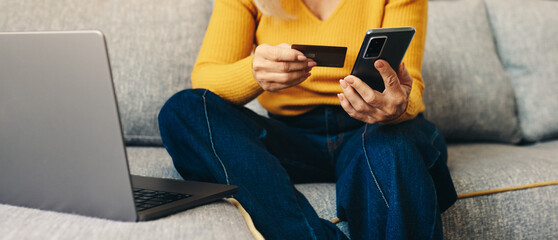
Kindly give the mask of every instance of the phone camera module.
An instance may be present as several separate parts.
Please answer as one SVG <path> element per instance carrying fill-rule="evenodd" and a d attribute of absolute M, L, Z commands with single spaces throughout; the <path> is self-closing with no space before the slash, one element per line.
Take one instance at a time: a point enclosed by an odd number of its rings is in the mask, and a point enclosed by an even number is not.
<path fill-rule="evenodd" d="M 370 40 L 370 41 L 364 57 L 367 58 L 376 58 L 380 56 L 382 50 L 385 43 L 387 37 L 375 37 Z"/>

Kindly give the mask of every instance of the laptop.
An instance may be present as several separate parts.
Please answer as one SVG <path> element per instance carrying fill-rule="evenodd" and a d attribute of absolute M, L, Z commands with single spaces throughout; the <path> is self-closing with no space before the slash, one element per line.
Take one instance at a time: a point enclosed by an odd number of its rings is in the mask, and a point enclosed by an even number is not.
<path fill-rule="evenodd" d="M 237 186 L 146 177 L 130 175 L 121 125 L 104 34 L 98 31 L 71 31 L 67 32 L 20 32 L 0 33 L 0 203 L 123 221 L 141 221 L 154 219 L 233 195 L 237 190 Z"/>

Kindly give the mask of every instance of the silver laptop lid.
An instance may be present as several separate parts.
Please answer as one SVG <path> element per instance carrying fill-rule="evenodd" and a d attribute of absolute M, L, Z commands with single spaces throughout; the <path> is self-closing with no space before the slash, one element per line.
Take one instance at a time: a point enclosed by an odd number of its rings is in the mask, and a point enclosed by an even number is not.
<path fill-rule="evenodd" d="M 0 33 L 0 203 L 73 213 L 117 220 L 132 221 L 137 220 L 121 129 L 104 35 L 97 31 L 71 32 Z"/>

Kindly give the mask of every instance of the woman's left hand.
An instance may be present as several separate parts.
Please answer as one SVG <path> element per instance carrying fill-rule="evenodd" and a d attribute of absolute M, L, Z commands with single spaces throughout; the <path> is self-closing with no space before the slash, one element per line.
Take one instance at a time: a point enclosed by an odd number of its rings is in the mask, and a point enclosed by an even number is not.
<path fill-rule="evenodd" d="M 412 85 L 412 78 L 406 68 L 404 63 L 401 63 L 397 72 L 397 74 L 385 60 L 377 60 L 374 65 L 381 75 L 384 81 L 385 89 L 383 93 L 374 90 L 360 79 L 352 75 L 350 75 L 340 80 L 340 84 L 344 93 L 337 94 L 343 108 L 351 117 L 370 124 L 386 122 L 396 119 L 406 111 L 408 101 Z"/>

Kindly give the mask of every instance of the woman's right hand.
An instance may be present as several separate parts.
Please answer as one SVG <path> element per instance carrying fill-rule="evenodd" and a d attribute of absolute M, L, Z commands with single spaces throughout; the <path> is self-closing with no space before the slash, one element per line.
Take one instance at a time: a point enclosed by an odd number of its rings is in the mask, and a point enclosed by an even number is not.
<path fill-rule="evenodd" d="M 272 46 L 268 44 L 263 44 L 256 47 L 252 64 L 254 77 L 263 90 L 271 92 L 275 92 L 279 90 L 288 88 L 296 85 L 304 81 L 311 75 L 310 70 L 318 63 L 304 56 L 304 54 L 297 50 L 291 48 L 289 44 L 283 43 L 276 46 Z"/>

